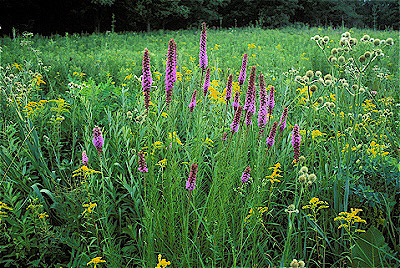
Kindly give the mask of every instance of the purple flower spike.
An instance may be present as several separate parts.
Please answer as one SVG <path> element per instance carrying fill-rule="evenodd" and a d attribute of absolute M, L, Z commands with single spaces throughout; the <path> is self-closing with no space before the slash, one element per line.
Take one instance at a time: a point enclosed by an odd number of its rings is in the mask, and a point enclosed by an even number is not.
<path fill-rule="evenodd" d="M 294 151 L 294 158 L 296 162 L 298 161 L 300 154 L 300 147 L 301 139 L 299 127 L 296 123 L 293 128 L 292 135 L 292 144 Z"/>
<path fill-rule="evenodd" d="M 97 126 L 95 126 L 93 130 L 93 144 L 98 152 L 102 152 L 102 148 L 104 144 L 104 140 L 103 138 L 101 129 Z"/>
<path fill-rule="evenodd" d="M 246 94 L 245 104 L 244 105 L 243 110 L 246 110 L 246 119 L 245 121 L 247 126 L 251 125 L 252 123 L 252 116 L 255 112 L 255 108 L 256 90 L 255 84 L 256 70 L 256 66 L 252 66 L 250 77 L 249 81 L 248 90 Z"/>
<path fill-rule="evenodd" d="M 205 79 L 203 87 L 204 96 L 206 96 L 207 95 L 210 84 L 210 68 L 208 68 L 206 72 Z"/>
<path fill-rule="evenodd" d="M 194 190 L 194 189 L 196 186 L 196 178 L 198 169 L 198 165 L 194 163 L 193 163 L 190 170 L 187 182 L 186 183 L 186 189 L 190 191 Z"/>
<path fill-rule="evenodd" d="M 273 124 L 273 125 L 270 132 L 269 137 L 268 137 L 266 142 L 268 147 L 272 147 L 275 141 L 275 139 L 278 123 L 276 120 Z"/>
<path fill-rule="evenodd" d="M 275 104 L 274 97 L 274 93 L 275 89 L 272 85 L 270 88 L 270 93 L 268 101 L 268 113 L 270 117 L 272 114 L 273 109 Z"/>
<path fill-rule="evenodd" d="M 266 86 L 263 74 L 260 74 L 259 78 L 260 88 L 260 105 L 258 115 L 258 125 L 263 131 L 263 126 L 265 126 L 267 121 L 267 103 Z"/>
<path fill-rule="evenodd" d="M 88 163 L 89 159 L 88 159 L 86 151 L 84 150 L 82 153 L 82 163 L 84 166 L 88 166 Z"/>
<path fill-rule="evenodd" d="M 195 89 L 192 95 L 192 97 L 191 101 L 189 105 L 190 112 L 193 112 L 194 108 L 196 105 L 196 98 L 197 90 Z"/>
<path fill-rule="evenodd" d="M 228 78 L 226 89 L 226 96 L 225 98 L 227 102 L 231 99 L 232 95 L 232 84 L 233 76 L 231 73 Z"/>
<path fill-rule="evenodd" d="M 174 40 L 172 39 L 171 38 L 168 44 L 168 50 L 166 66 L 165 87 L 166 85 L 166 102 L 167 106 L 169 105 L 171 101 L 174 84 L 176 80 L 176 44 Z"/>
<path fill-rule="evenodd" d="M 152 78 L 150 68 L 150 58 L 148 49 L 146 48 L 144 52 L 142 64 L 142 88 L 144 96 L 145 108 L 148 109 L 150 104 L 150 90 L 152 83 Z"/>
<path fill-rule="evenodd" d="M 242 183 L 245 183 L 249 181 L 250 177 L 251 168 L 250 167 L 246 167 L 242 174 L 241 181 L 242 179 Z"/>
<path fill-rule="evenodd" d="M 235 111 L 236 111 L 240 104 L 239 105 L 240 99 L 240 92 L 238 91 L 236 91 L 234 95 L 234 100 L 232 104 L 232 107 L 233 105 Z"/>
<path fill-rule="evenodd" d="M 200 55 L 199 60 L 200 68 L 204 71 L 208 66 L 208 59 L 206 49 L 206 44 L 207 36 L 206 27 L 206 23 L 203 22 L 202 25 L 202 30 L 200 40 Z"/>
<path fill-rule="evenodd" d="M 280 119 L 280 131 L 283 132 L 286 126 L 286 120 L 288 113 L 288 109 L 286 106 L 283 111 L 282 115 Z"/>
<path fill-rule="evenodd" d="M 243 85 L 243 84 L 246 79 L 246 71 L 248 58 L 247 54 L 244 54 L 243 57 L 242 61 L 242 65 L 238 80 L 239 86 Z"/>
<path fill-rule="evenodd" d="M 234 117 L 233 121 L 230 126 L 233 133 L 238 132 L 238 131 L 240 120 L 241 115 L 242 111 L 242 106 L 239 105 L 234 115 Z"/>
<path fill-rule="evenodd" d="M 144 154 L 141 150 L 138 154 L 139 157 L 138 162 L 139 165 L 138 170 L 143 173 L 149 172 L 148 171 L 148 170 L 144 156 Z"/>

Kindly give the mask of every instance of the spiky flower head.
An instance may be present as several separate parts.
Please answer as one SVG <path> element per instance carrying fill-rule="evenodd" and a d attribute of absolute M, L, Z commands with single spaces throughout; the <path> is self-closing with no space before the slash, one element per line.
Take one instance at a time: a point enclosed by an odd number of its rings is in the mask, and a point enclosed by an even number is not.
<path fill-rule="evenodd" d="M 196 178 L 198 170 L 198 165 L 194 163 L 193 163 L 190 170 L 187 182 L 186 183 L 186 189 L 190 191 L 194 190 L 194 189 L 196 186 Z"/>
<path fill-rule="evenodd" d="M 273 125 L 270 132 L 269 136 L 266 141 L 268 147 L 272 147 L 275 141 L 276 132 L 278 124 L 278 123 L 276 120 L 273 124 Z"/>
<path fill-rule="evenodd" d="M 150 67 L 150 58 L 148 49 L 146 48 L 144 52 L 142 64 L 142 88 L 144 96 L 145 108 L 148 109 L 150 104 L 150 90 L 152 83 L 152 77 Z"/>
<path fill-rule="evenodd" d="M 194 108 L 196 105 L 196 100 L 197 90 L 195 89 L 192 95 L 192 97 L 191 101 L 189 105 L 190 112 L 193 112 Z"/>
<path fill-rule="evenodd" d="M 173 87 L 176 80 L 176 44 L 174 40 L 172 39 L 171 38 L 168 44 L 168 49 L 166 65 L 165 88 L 166 86 L 166 102 L 167 106 L 170 104 L 172 96 Z"/>
<path fill-rule="evenodd" d="M 286 120 L 288 113 L 288 109 L 289 108 L 285 107 L 282 113 L 280 120 L 280 131 L 283 132 L 286 127 Z"/>
<path fill-rule="evenodd" d="M 248 89 L 246 93 L 246 97 L 245 102 L 243 109 L 247 111 L 249 113 L 254 114 L 255 112 L 255 104 L 256 90 L 255 86 L 256 72 L 256 66 L 252 66 L 251 72 L 250 75 Z"/>
<path fill-rule="evenodd" d="M 232 106 L 233 106 L 235 110 L 239 107 L 240 103 L 239 105 L 240 99 L 240 92 L 238 91 L 236 91 L 234 95 L 234 102 L 233 100 Z"/>
<path fill-rule="evenodd" d="M 200 55 L 199 60 L 200 68 L 204 71 L 208 66 L 208 60 L 206 48 L 207 33 L 206 30 L 206 24 L 204 21 L 202 24 L 202 30 L 200 38 Z"/>
<path fill-rule="evenodd" d="M 260 74 L 259 78 L 260 92 L 260 105 L 258 113 L 258 126 L 261 127 L 265 125 L 266 125 L 267 119 L 267 99 L 266 86 L 263 74 Z"/>
<path fill-rule="evenodd" d="M 243 85 L 243 84 L 246 79 L 246 72 L 248 57 L 246 53 L 243 56 L 241 69 L 238 80 L 239 86 Z"/>
<path fill-rule="evenodd" d="M 296 123 L 293 128 L 292 135 L 292 144 L 294 151 L 294 158 L 296 161 L 296 163 L 299 159 L 300 153 L 300 147 L 301 139 L 299 127 Z"/>
<path fill-rule="evenodd" d="M 245 183 L 249 181 L 250 177 L 251 168 L 250 167 L 246 167 L 244 171 L 242 173 L 242 178 L 241 176 L 242 183 Z"/>
<path fill-rule="evenodd" d="M 227 102 L 231 99 L 232 93 L 232 84 L 233 76 L 231 73 L 228 77 L 226 89 L 226 96 L 225 98 Z"/>
<path fill-rule="evenodd" d="M 138 154 L 139 157 L 138 162 L 138 166 L 139 164 L 138 170 L 143 173 L 148 172 L 148 170 L 144 156 L 143 150 L 142 152 L 141 150 Z"/>
<path fill-rule="evenodd" d="M 270 92 L 268 102 L 268 113 L 270 117 L 272 114 L 273 109 L 275 105 L 274 96 L 275 89 L 272 85 L 270 88 Z"/>
<path fill-rule="evenodd" d="M 242 106 L 239 105 L 236 110 L 235 112 L 233 121 L 230 126 L 233 133 L 238 132 L 238 130 L 240 122 L 240 118 L 242 113 Z"/>
<path fill-rule="evenodd" d="M 93 144 L 98 152 L 102 152 L 102 148 L 104 144 L 104 140 L 103 138 L 101 129 L 97 126 L 95 126 L 93 130 Z"/>
<path fill-rule="evenodd" d="M 204 96 L 206 96 L 208 92 L 208 90 L 210 86 L 210 68 L 208 68 L 206 72 L 203 88 Z"/>
<path fill-rule="evenodd" d="M 87 166 L 88 166 L 88 163 L 89 159 L 88 159 L 86 151 L 84 151 L 86 150 L 82 151 L 82 165 Z"/>

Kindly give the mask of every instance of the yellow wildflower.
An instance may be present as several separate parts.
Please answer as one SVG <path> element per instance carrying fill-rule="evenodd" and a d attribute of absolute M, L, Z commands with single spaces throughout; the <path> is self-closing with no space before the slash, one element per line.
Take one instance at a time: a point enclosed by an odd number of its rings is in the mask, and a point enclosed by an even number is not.
<path fill-rule="evenodd" d="M 95 268 L 98 266 L 96 265 L 100 263 L 104 263 L 107 261 L 103 260 L 102 261 L 102 257 L 97 257 L 95 258 L 94 258 L 89 262 L 86 264 L 88 265 L 93 263 L 94 264 L 93 268 Z"/>
<path fill-rule="evenodd" d="M 162 259 L 162 255 L 160 253 L 158 256 L 158 263 L 156 267 L 154 268 L 164 268 L 171 264 L 171 262 L 170 261 L 166 261 L 166 259 Z"/>
<path fill-rule="evenodd" d="M 163 159 L 159 161 L 156 165 L 160 166 L 161 168 L 165 168 L 167 164 L 167 159 Z"/>
<path fill-rule="evenodd" d="M 168 117 L 168 113 L 164 112 L 162 112 L 161 116 L 167 118 Z"/>
<path fill-rule="evenodd" d="M 338 217 L 334 218 L 334 221 L 340 220 L 345 222 L 346 223 L 342 223 L 338 228 L 339 229 L 344 227 L 349 233 L 352 231 L 352 227 L 353 229 L 355 223 L 366 223 L 366 221 L 359 216 L 357 214 L 363 210 L 361 209 L 357 209 L 351 208 L 351 212 L 340 212 Z M 358 232 L 365 232 L 364 230 L 360 229 L 356 229 L 353 231 Z"/>
<path fill-rule="evenodd" d="M 82 214 L 83 216 L 87 211 L 87 213 L 91 213 L 93 212 L 93 208 L 97 206 L 97 203 L 91 203 L 91 202 L 88 204 L 84 204 L 81 206 L 85 208 L 85 209 Z"/>
<path fill-rule="evenodd" d="M 278 169 L 282 166 L 280 165 L 282 164 L 278 163 L 276 165 L 269 168 L 269 169 L 273 169 L 273 171 L 271 175 L 265 177 L 270 179 L 269 180 L 273 185 L 276 182 L 282 182 L 278 179 L 276 178 L 280 177 L 284 177 L 279 174 L 278 173 L 278 172 L 282 172 L 282 171 Z"/>
<path fill-rule="evenodd" d="M 173 141 L 179 144 L 179 145 L 183 145 L 183 144 L 180 140 L 176 132 L 174 131 L 173 133 L 169 133 L 168 135 L 169 139 L 173 139 L 171 140 Z"/>
<path fill-rule="evenodd" d="M 43 219 L 50 216 L 45 212 L 43 213 L 38 214 L 38 217 L 41 219 Z"/>
<path fill-rule="evenodd" d="M 13 66 L 20 71 L 22 70 L 22 66 L 16 63 L 13 63 L 12 66 Z"/>
<path fill-rule="evenodd" d="M 72 176 L 72 177 L 81 176 L 85 178 L 89 175 L 97 173 L 102 173 L 99 171 L 95 171 L 97 170 L 89 169 L 87 166 L 83 166 L 78 169 L 72 172 L 75 173 Z"/>

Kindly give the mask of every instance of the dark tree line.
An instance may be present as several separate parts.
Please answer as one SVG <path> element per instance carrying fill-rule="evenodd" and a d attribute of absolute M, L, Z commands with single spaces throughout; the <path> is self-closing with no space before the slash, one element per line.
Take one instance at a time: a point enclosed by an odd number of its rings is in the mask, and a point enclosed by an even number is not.
<path fill-rule="evenodd" d="M 212 26 L 219 27 L 240 27 L 254 25 L 271 28 L 281 27 L 296 23 L 300 23 L 312 26 L 329 26 L 366 27 L 378 29 L 392 28 L 399 29 L 400 23 L 399 1 L 395 0 L 355 0 L 349 1 L 335 0 L 191 0 L 61 0 L 48 2 L 43 0 L 0 0 L 0 35 L 5 34 L 11 35 L 13 26 L 17 31 L 30 31 L 43 34 L 58 34 L 78 32 L 111 31 L 142 31 L 158 29 L 169 29 L 173 30 L 198 26 L 203 21 Z"/>

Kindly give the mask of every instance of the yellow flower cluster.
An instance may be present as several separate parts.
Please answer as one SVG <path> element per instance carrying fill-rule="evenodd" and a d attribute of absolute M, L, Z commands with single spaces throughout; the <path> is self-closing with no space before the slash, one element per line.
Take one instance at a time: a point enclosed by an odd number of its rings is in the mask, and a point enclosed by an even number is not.
<path fill-rule="evenodd" d="M 269 180 L 273 185 L 276 182 L 282 182 L 278 179 L 276 178 L 282 177 L 284 177 L 277 173 L 279 172 L 283 172 L 282 171 L 278 169 L 282 166 L 280 165 L 282 164 L 278 163 L 274 166 L 269 168 L 269 169 L 273 169 L 273 171 L 271 175 L 265 177 L 270 179 Z"/>
<path fill-rule="evenodd" d="M 378 144 L 374 141 L 372 141 L 369 146 L 369 148 L 367 148 L 367 152 L 371 154 L 374 159 L 377 155 L 384 156 L 385 156 L 389 154 L 389 152 L 385 152 L 384 149 L 388 147 L 387 146 Z"/>
<path fill-rule="evenodd" d="M 88 261 L 87 265 L 92 264 L 94 264 L 93 268 L 95 268 L 98 266 L 96 265 L 100 263 L 104 263 L 107 261 L 103 260 L 102 261 L 102 257 L 97 257 L 93 258 L 89 263 Z"/>
<path fill-rule="evenodd" d="M 268 211 L 268 207 L 258 207 L 255 209 L 251 208 L 248 214 L 244 220 L 246 223 L 250 222 L 250 218 L 254 218 L 255 216 L 258 220 L 262 220 L 262 214 Z"/>
<path fill-rule="evenodd" d="M 44 100 L 40 100 L 39 102 L 29 101 L 25 107 L 24 106 L 22 111 L 27 113 L 26 117 L 28 117 L 36 112 L 40 111 L 43 107 L 44 109 L 45 104 L 49 102 L 50 101 Z"/>
<path fill-rule="evenodd" d="M 91 203 L 91 202 L 88 204 L 84 204 L 81 206 L 85 208 L 85 209 L 82 214 L 83 216 L 86 213 L 91 213 L 93 212 L 93 208 L 97 206 L 97 203 Z"/>
<path fill-rule="evenodd" d="M 7 213 L 6 211 L 2 211 L 2 209 L 9 210 L 13 210 L 12 208 L 8 207 L 8 205 L 2 202 L 0 202 L 0 224 L 2 220 L 2 218 L 8 217 Z"/>
<path fill-rule="evenodd" d="M 166 259 L 162 259 L 162 255 L 160 253 L 158 256 L 158 263 L 156 267 L 154 268 L 164 268 L 171 264 L 171 262 L 170 261 L 166 261 Z"/>
<path fill-rule="evenodd" d="M 73 177 L 80 176 L 85 178 L 89 175 L 97 173 L 102 173 L 99 171 L 95 171 L 97 170 L 90 169 L 86 166 L 83 166 L 78 169 L 72 172 L 75 173 L 71 176 Z"/>
<path fill-rule="evenodd" d="M 319 210 L 326 208 L 329 208 L 328 204 L 326 201 L 322 201 L 318 199 L 320 198 L 314 197 L 308 202 L 310 203 L 302 207 L 302 209 L 310 209 L 312 212 L 312 214 L 307 214 L 307 216 L 311 216 L 315 223 L 316 221 L 317 223 L 317 217 Z"/>
<path fill-rule="evenodd" d="M 167 159 L 163 158 L 165 159 L 160 160 L 156 165 L 160 166 L 161 168 L 165 168 L 167 164 Z"/>
<path fill-rule="evenodd" d="M 339 229 L 343 227 L 350 233 L 355 223 L 366 223 L 366 221 L 359 216 L 357 214 L 363 210 L 361 209 L 357 209 L 351 208 L 351 212 L 340 212 L 338 217 L 334 218 L 334 221 L 339 221 L 337 220 L 343 221 L 346 223 L 342 223 L 338 228 Z M 365 230 L 359 229 L 355 229 L 355 232 L 365 232 Z"/>
<path fill-rule="evenodd" d="M 173 133 L 168 133 L 169 140 L 170 139 L 173 141 L 171 142 L 175 142 L 180 145 L 184 145 L 183 144 L 179 138 L 179 137 L 176 132 L 175 130 Z"/>
<path fill-rule="evenodd" d="M 42 75 L 38 73 L 37 73 L 33 76 L 35 77 L 31 80 L 36 86 L 40 86 L 42 84 L 46 84 L 42 79 Z"/>

